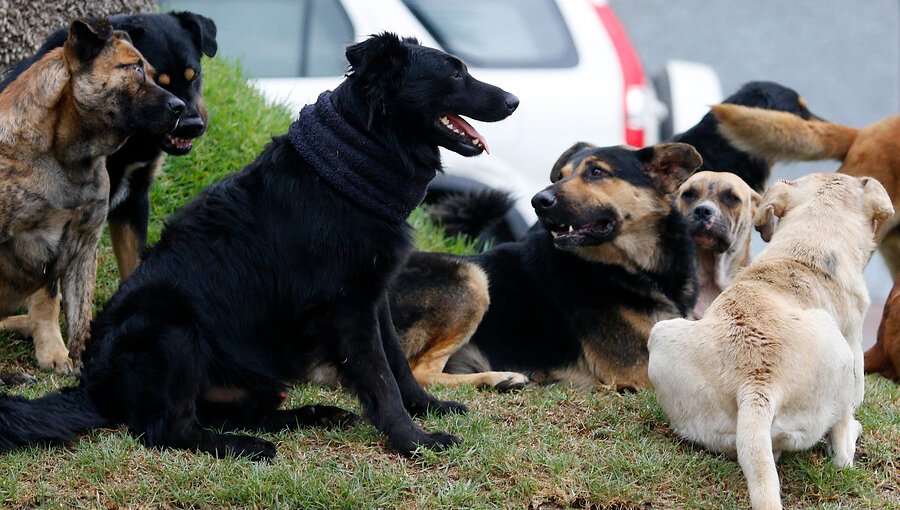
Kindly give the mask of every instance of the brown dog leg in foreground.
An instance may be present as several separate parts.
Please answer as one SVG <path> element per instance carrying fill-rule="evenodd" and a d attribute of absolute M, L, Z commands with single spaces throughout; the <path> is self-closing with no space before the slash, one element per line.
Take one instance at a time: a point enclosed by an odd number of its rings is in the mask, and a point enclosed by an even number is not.
<path fill-rule="evenodd" d="M 864 356 L 864 373 L 876 373 L 900 383 L 900 277 L 898 277 L 894 284 L 893 288 L 885 305 L 882 321 L 879 327 L 876 344 L 867 351 Z"/>

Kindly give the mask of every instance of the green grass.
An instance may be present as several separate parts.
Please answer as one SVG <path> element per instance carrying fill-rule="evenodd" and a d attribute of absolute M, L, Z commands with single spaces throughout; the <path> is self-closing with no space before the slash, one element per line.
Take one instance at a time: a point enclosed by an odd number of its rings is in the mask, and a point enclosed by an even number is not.
<path fill-rule="evenodd" d="M 268 463 L 217 459 L 191 452 L 147 450 L 124 431 L 99 430 L 67 447 L 33 447 L 0 456 L 0 508 L 297 508 L 312 509 L 401 508 L 405 509 L 506 508 L 552 509 L 749 508 L 746 485 L 737 463 L 676 439 L 651 391 L 623 395 L 605 392 L 583 393 L 564 387 L 532 388 L 510 395 L 464 388 L 437 387 L 435 394 L 465 402 L 472 410 L 467 416 L 429 417 L 421 421 L 429 430 L 447 430 L 463 438 L 463 444 L 444 453 L 423 452 L 411 461 L 386 451 L 383 437 L 367 424 L 340 431 L 308 430 L 264 436 L 278 444 L 278 458 Z M 900 389 L 883 378 L 868 377 L 866 401 L 857 414 L 864 427 L 853 469 L 838 470 L 827 460 L 823 444 L 805 453 L 785 454 L 778 465 L 787 508 L 900 508 Z M 188 158 L 170 158 L 153 191 L 154 215 L 150 239 L 157 239 L 163 220 L 203 187 L 250 162 L 273 133 L 284 132 L 293 114 L 282 108 L 265 108 L 260 97 L 248 90 L 232 68 L 217 61 L 205 62 L 205 96 L 212 115 L 211 129 Z M 424 249 L 463 252 L 474 249 L 463 239 L 444 239 L 425 214 L 417 210 L 412 219 L 418 245 Z M 321 402 L 359 410 L 354 398 L 342 391 L 302 384 L 290 393 L 287 406 Z M 0 356 L 6 369 L 16 367 L 35 372 L 31 342 L 0 335 Z M 109 298 L 117 283 L 114 260 L 106 237 L 101 247 L 97 305 Z M 38 385 L 11 391 L 31 398 L 76 382 L 73 378 L 40 371 Z"/>

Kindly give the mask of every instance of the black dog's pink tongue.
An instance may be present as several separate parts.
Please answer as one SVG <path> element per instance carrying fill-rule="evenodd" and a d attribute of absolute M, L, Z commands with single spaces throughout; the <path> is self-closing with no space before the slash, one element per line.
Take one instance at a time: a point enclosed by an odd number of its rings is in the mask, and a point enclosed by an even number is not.
<path fill-rule="evenodd" d="M 488 146 L 484 138 L 476 129 L 463 119 L 455 115 L 446 115 L 447 119 L 458 129 L 463 131 L 468 136 L 479 141 L 484 148 L 485 152 L 490 153 Z"/>

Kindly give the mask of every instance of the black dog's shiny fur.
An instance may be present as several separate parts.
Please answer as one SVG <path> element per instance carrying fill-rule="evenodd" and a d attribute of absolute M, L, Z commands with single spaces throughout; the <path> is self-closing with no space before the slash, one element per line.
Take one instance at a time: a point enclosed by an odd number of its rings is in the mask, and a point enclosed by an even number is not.
<path fill-rule="evenodd" d="M 123 15 L 110 17 L 113 28 L 127 32 L 134 45 L 156 72 L 156 78 L 166 74 L 170 83 L 159 85 L 186 103 L 186 108 L 175 130 L 168 135 L 180 138 L 197 138 L 205 132 L 207 125 L 207 116 L 201 93 L 202 84 L 201 55 L 213 56 L 217 53 L 216 27 L 213 21 L 203 16 L 188 12 Z M 167 141 L 166 135 L 134 135 L 116 152 L 108 157 L 106 164 L 110 179 L 110 193 L 111 201 L 108 213 L 113 244 L 119 256 L 126 252 L 130 260 L 120 260 L 120 272 L 123 278 L 138 264 L 136 258 L 145 246 L 150 212 L 149 189 L 164 153 L 180 155 L 190 152 L 176 147 Z M 30 66 L 48 52 L 65 44 L 68 29 L 60 28 L 49 35 L 37 52 L 32 56 L 14 64 L 5 72 L 0 83 L 1 91 Z M 188 80 L 185 75 L 187 69 L 193 70 L 193 80 Z M 134 244 L 126 247 L 123 243 Z M 124 229 L 131 231 L 125 235 Z"/>
<path fill-rule="evenodd" d="M 299 156 L 286 136 L 279 136 L 246 168 L 207 189 L 169 221 L 160 240 L 95 320 L 80 387 L 31 401 L 10 398 L 0 399 L 0 451 L 35 442 L 65 442 L 79 431 L 103 425 L 125 424 L 147 445 L 199 450 L 215 454 L 267 458 L 276 454 L 273 443 L 251 436 L 218 433 L 212 427 L 272 430 L 308 425 L 332 425 L 354 421 L 351 413 L 324 405 L 279 411 L 280 393 L 319 361 L 336 364 L 344 381 L 359 397 L 366 415 L 387 437 L 391 447 L 407 455 L 419 446 L 442 448 L 459 442 L 452 434 L 424 432 L 407 414 L 465 412 L 464 405 L 434 399 L 414 380 L 393 329 L 385 292 L 412 246 L 407 225 L 378 218 L 342 196 Z M 456 57 L 384 33 L 347 49 L 353 72 L 332 94 L 335 109 L 360 130 L 365 130 L 408 163 L 410 172 L 432 171 L 440 166 L 438 145 L 452 146 L 452 141 L 420 126 L 432 126 L 440 115 L 451 112 L 487 121 L 502 120 L 516 108 L 515 96 L 469 77 Z"/>
<path fill-rule="evenodd" d="M 723 171 L 734 173 L 740 177 L 756 191 L 762 193 L 765 189 L 767 180 L 770 174 L 772 163 L 752 156 L 732 146 L 718 131 L 718 122 L 711 112 L 706 114 L 700 122 L 687 131 L 673 137 L 671 141 L 691 144 L 697 149 L 703 159 L 703 164 L 699 170 Z M 748 82 L 736 92 L 724 100 L 723 103 L 735 104 L 789 112 L 808 120 L 817 117 L 811 113 L 796 91 L 777 83 L 765 81 Z"/>

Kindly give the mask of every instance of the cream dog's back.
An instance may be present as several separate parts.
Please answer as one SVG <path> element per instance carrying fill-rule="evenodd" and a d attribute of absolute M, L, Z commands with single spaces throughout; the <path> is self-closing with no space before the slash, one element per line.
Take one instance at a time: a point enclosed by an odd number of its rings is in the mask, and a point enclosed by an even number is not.
<path fill-rule="evenodd" d="M 767 192 L 753 222 L 771 244 L 710 306 L 703 320 L 692 322 L 681 319 L 659 322 L 651 332 L 649 373 L 660 402 L 678 435 L 717 451 L 736 454 L 747 479 L 753 508 L 781 508 L 775 461 L 778 451 L 809 448 L 830 431 L 835 463 L 841 466 L 851 465 L 860 426 L 852 416 L 863 395 L 861 336 L 862 319 L 869 302 L 862 271 L 875 247 L 875 235 L 882 222 L 893 213 L 888 196 L 878 181 L 833 174 L 816 174 L 791 183 L 779 182 Z M 781 217 L 774 240 L 774 216 Z"/>

